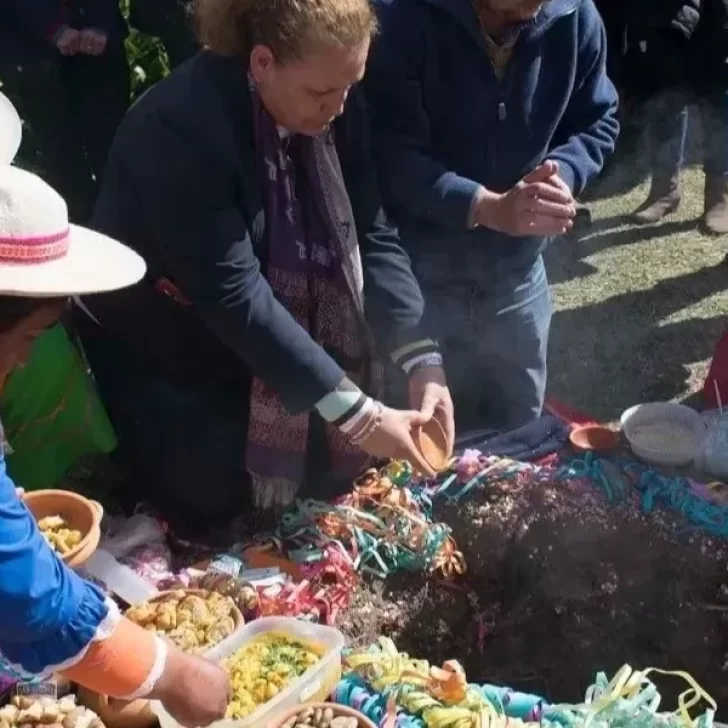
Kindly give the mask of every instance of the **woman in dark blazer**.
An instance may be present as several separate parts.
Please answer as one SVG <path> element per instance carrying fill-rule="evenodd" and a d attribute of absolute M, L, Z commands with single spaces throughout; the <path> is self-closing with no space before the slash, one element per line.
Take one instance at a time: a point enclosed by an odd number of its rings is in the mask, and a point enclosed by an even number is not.
<path fill-rule="evenodd" d="M 174 520 L 206 526 L 230 518 L 246 508 L 286 504 L 302 492 L 322 497 L 336 493 L 375 457 L 404 457 L 425 473 L 431 472 L 414 445 L 412 429 L 438 415 L 453 438 L 453 414 L 437 345 L 422 328 L 423 301 L 397 234 L 384 217 L 368 150 L 368 129 L 357 82 L 362 77 L 375 20 L 367 0 L 328 0 L 313 4 L 281 0 L 203 0 L 197 12 L 204 50 L 144 96 L 128 114 L 115 140 L 95 217 L 95 227 L 128 243 L 146 258 L 151 272 L 144 283 L 128 292 L 89 301 L 84 336 L 89 355 L 120 436 L 120 453 L 140 494 Z M 380 404 L 382 354 L 408 374 L 411 412 L 394 410 Z"/>

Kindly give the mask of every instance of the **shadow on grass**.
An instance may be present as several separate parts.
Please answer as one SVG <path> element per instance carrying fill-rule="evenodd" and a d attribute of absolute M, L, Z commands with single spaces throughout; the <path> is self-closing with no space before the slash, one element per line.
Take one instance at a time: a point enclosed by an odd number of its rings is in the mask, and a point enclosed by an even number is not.
<path fill-rule="evenodd" d="M 621 215 L 596 220 L 587 233 L 579 237 L 569 236 L 558 238 L 551 244 L 547 255 L 549 266 L 549 279 L 552 284 L 564 283 L 579 278 L 584 278 L 597 272 L 597 267 L 583 260 L 606 249 L 667 238 L 672 235 L 698 229 L 698 220 L 676 220 L 648 226 L 627 226 L 627 218 Z"/>
<path fill-rule="evenodd" d="M 550 349 L 550 389 L 554 395 L 581 407 L 600 419 L 616 419 L 627 406 L 643 401 L 672 399 L 684 391 L 689 365 L 711 357 L 716 340 L 727 324 L 724 315 L 660 325 L 663 321 L 683 309 L 728 288 L 728 266 L 719 265 L 662 281 L 649 290 L 625 293 L 594 305 L 554 313 Z"/>

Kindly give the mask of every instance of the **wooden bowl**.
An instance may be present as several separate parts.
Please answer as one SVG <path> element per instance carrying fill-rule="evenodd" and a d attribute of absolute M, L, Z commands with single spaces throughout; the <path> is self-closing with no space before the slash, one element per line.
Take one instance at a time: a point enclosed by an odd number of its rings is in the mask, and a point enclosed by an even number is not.
<path fill-rule="evenodd" d="M 319 709 L 323 710 L 330 708 L 334 713 L 334 717 L 351 717 L 356 718 L 359 722 L 359 728 L 378 728 L 374 723 L 361 713 L 349 707 L 333 703 L 309 703 L 295 706 L 275 716 L 272 722 L 266 728 L 283 728 L 292 718 L 308 708 Z"/>
<path fill-rule="evenodd" d="M 441 472 L 447 469 L 451 459 L 451 454 L 448 449 L 447 436 L 443 427 L 437 418 L 433 417 L 430 421 L 418 428 L 415 434 L 415 442 L 422 455 L 425 460 L 435 472 Z"/>
<path fill-rule="evenodd" d="M 620 432 L 602 425 L 586 425 L 577 428 L 572 431 L 569 438 L 575 449 L 584 452 L 588 451 L 603 452 L 615 449 L 618 445 L 620 441 Z"/>
<path fill-rule="evenodd" d="M 67 553 L 59 556 L 68 567 L 77 568 L 83 565 L 97 549 L 101 536 L 100 526 L 104 508 L 98 503 L 73 492 L 61 490 L 42 490 L 26 493 L 22 499 L 37 521 L 50 516 L 59 516 L 68 524 L 69 528 L 79 531 L 82 535 L 81 541 Z"/>
<path fill-rule="evenodd" d="M 210 592 L 209 590 L 199 589 L 189 589 L 182 588 L 163 591 L 140 603 L 145 603 L 153 604 L 164 601 L 167 598 L 182 591 L 186 595 L 203 595 Z M 231 613 L 234 623 L 234 627 L 231 635 L 238 631 L 245 623 L 243 614 L 234 603 Z M 209 650 L 222 643 L 219 642 L 214 645 L 210 645 L 195 653 L 203 655 Z M 130 609 L 137 605 L 131 605 Z"/>
<path fill-rule="evenodd" d="M 97 714 L 107 728 L 154 728 L 157 724 L 157 718 L 150 708 L 149 701 L 142 699 L 129 702 L 111 699 L 107 696 L 97 694 L 80 686 L 77 691 L 79 703 Z"/>

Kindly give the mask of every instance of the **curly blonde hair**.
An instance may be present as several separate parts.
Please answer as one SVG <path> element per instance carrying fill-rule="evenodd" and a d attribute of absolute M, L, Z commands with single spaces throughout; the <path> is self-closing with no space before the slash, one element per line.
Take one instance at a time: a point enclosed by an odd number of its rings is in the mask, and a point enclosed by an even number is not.
<path fill-rule="evenodd" d="M 255 45 L 265 45 L 271 49 L 279 62 L 301 59 L 311 46 L 321 45 L 354 48 L 370 38 L 377 30 L 376 16 L 368 0 L 195 0 L 195 11 L 199 41 L 211 50 L 222 55 L 247 57 Z"/>

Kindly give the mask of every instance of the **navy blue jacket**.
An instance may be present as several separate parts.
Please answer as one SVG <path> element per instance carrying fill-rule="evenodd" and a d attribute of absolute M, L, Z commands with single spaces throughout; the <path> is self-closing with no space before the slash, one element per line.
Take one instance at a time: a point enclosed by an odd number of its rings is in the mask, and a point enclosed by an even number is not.
<path fill-rule="evenodd" d="M 618 132 L 616 91 L 605 73 L 606 40 L 603 25 L 592 0 L 549 0 L 522 32 L 501 83 L 495 76 L 472 0 L 379 0 L 381 33 L 374 46 L 365 83 L 372 114 L 374 140 L 385 200 L 399 225 L 402 237 L 413 257 L 426 249 L 442 251 L 445 241 L 450 255 L 450 276 L 460 264 L 465 274 L 474 264 L 490 266 L 497 277 L 511 268 L 533 264 L 545 242 L 542 238 L 514 238 L 488 230 L 466 231 L 472 200 L 479 185 L 504 192 L 547 158 L 559 162 L 562 177 L 577 196 L 601 170 L 606 156 L 612 153 Z M 465 263 L 464 244 L 471 250 Z"/>
<path fill-rule="evenodd" d="M 87 305 L 102 323 L 105 335 L 120 337 L 136 349 L 148 373 L 183 380 L 197 387 L 220 383 L 243 401 L 252 374 L 261 377 L 281 398 L 291 413 L 307 410 L 336 387 L 344 375 L 339 365 L 319 346 L 276 299 L 266 279 L 267 241 L 259 169 L 253 145 L 252 108 L 245 68 L 238 58 L 224 58 L 203 50 L 143 96 L 127 114 L 114 140 L 94 218 L 95 227 L 135 248 L 148 261 L 149 279 L 128 291 L 90 298 Z M 357 88 L 350 95 L 343 115 L 334 123 L 337 148 L 358 231 L 364 274 L 365 312 L 383 350 L 388 352 L 424 338 L 420 327 L 424 306 L 408 257 L 400 245 L 398 235 L 384 217 L 369 148 L 368 123 Z M 153 288 L 154 280 L 170 278 L 191 305 L 176 304 Z"/>
<path fill-rule="evenodd" d="M 66 24 L 76 29 L 93 28 L 100 30 L 108 35 L 110 42 L 120 42 L 126 36 L 126 27 L 119 9 L 119 0 L 1 0 L 0 5 L 0 55 L 21 58 L 31 55 L 46 54 L 57 51 L 53 45 L 53 36 L 60 26 Z"/>

